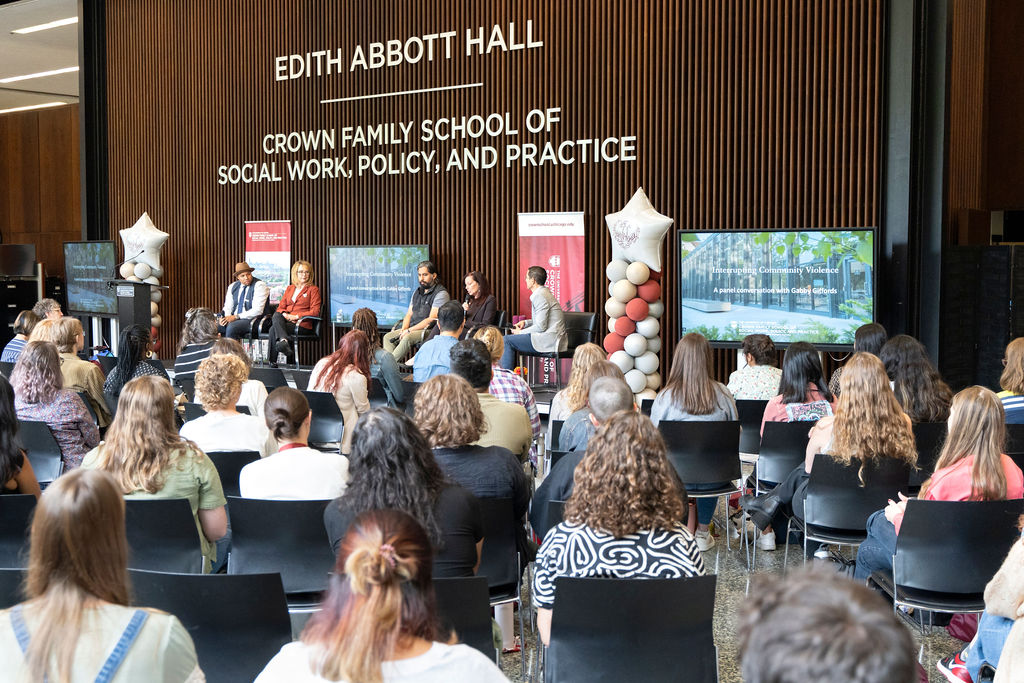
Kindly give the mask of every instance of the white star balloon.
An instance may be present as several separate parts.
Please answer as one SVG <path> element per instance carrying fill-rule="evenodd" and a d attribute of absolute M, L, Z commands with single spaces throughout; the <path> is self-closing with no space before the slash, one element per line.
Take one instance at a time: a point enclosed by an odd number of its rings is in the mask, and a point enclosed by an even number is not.
<path fill-rule="evenodd" d="M 661 250 L 662 242 L 674 220 L 656 211 L 641 187 L 635 194 L 621 211 L 604 216 L 612 239 L 612 258 L 631 263 L 641 261 L 654 271 L 662 271 Z"/>
<path fill-rule="evenodd" d="M 169 234 L 157 229 L 147 213 L 143 213 L 132 227 L 119 231 L 123 242 L 125 259 L 130 261 L 147 264 L 153 272 L 160 269 L 160 249 L 169 237 Z"/>

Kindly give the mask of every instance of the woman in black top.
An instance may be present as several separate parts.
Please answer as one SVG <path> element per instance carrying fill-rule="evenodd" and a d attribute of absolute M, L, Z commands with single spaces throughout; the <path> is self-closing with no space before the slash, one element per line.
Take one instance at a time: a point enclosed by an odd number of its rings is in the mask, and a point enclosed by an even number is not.
<path fill-rule="evenodd" d="M 143 325 L 131 325 L 121 330 L 118 349 L 117 363 L 105 380 L 103 389 L 104 393 L 116 397 L 120 395 L 121 390 L 125 383 L 136 377 L 144 375 L 155 375 L 169 380 L 167 373 L 159 362 L 153 363 L 147 362 L 146 358 L 150 348 L 151 339 L 150 330 Z"/>
<path fill-rule="evenodd" d="M 435 550 L 434 575 L 440 577 L 473 576 L 478 566 L 483 539 L 482 516 L 478 499 L 464 488 L 447 480 L 437 463 L 427 441 L 407 415 L 389 408 L 379 408 L 362 415 L 354 428 L 352 452 L 349 456 L 350 480 L 343 495 L 327 507 L 323 518 L 335 554 L 353 519 L 365 511 L 392 508 L 407 512 L 424 526 Z"/>
<path fill-rule="evenodd" d="M 41 490 L 31 465 L 17 437 L 18 425 L 13 388 L 6 378 L 0 375 L 0 494 L 32 494 L 38 499 L 41 494 Z"/>
<path fill-rule="evenodd" d="M 463 304 L 466 316 L 463 339 L 471 338 L 475 331 L 486 326 L 493 325 L 497 322 L 496 300 L 491 290 L 488 280 L 480 271 L 470 271 L 465 277 L 466 298 Z"/>

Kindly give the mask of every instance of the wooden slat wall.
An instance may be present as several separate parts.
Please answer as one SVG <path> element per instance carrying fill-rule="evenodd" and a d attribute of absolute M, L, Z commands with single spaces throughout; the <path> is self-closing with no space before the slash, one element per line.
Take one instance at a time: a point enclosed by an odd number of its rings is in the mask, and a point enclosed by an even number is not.
<path fill-rule="evenodd" d="M 106 3 L 111 231 L 128 226 L 145 210 L 171 237 L 164 255 L 170 292 L 162 304 L 169 343 L 191 304 L 217 305 L 243 247 L 243 220 L 285 218 L 294 221 L 294 254 L 308 259 L 324 274 L 327 244 L 430 243 L 452 292 L 461 295 L 461 274 L 479 268 L 492 278 L 501 308 L 511 308 L 517 287 L 515 214 L 524 211 L 585 211 L 588 234 L 586 308 L 603 311 L 610 246 L 602 217 L 621 208 L 638 186 L 644 187 L 658 211 L 676 219 L 676 227 L 739 229 L 872 226 L 878 224 L 882 0 L 654 0 L 410 2 L 179 2 L 110 0 Z M 636 134 L 640 140 L 636 162 L 479 171 L 239 186 L 216 185 L 217 165 L 265 160 L 258 147 L 265 133 L 504 111 L 520 122 L 530 108 L 562 106 L 562 121 L 549 137 L 556 140 Z M 521 33 L 530 18 L 542 49 L 436 61 L 335 77 L 274 82 L 271 57 L 338 46 L 348 55 L 356 43 L 456 30 L 459 47 L 466 28 L 515 22 Z M 482 88 L 322 105 L 320 99 L 478 81 Z M 679 333 L 672 239 L 666 246 L 665 348 L 670 351 Z M 715 355 L 719 375 L 732 369 L 735 353 L 723 351 Z M 516 142 L 538 141 L 521 127 Z"/>

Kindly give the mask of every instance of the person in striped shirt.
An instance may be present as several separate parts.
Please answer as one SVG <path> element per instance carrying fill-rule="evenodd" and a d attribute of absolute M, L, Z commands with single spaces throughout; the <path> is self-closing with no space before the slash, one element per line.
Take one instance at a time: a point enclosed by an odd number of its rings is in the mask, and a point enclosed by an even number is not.
<path fill-rule="evenodd" d="M 999 383 L 1002 391 L 997 394 L 1003 404 L 1007 424 L 1024 424 L 1024 336 L 1011 341 L 1006 349 L 1003 361 L 1004 368 Z"/>

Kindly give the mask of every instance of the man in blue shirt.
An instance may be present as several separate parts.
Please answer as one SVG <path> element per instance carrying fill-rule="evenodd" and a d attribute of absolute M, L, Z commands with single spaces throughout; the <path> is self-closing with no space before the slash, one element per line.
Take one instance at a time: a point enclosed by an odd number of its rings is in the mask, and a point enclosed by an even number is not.
<path fill-rule="evenodd" d="M 416 354 L 413 363 L 413 379 L 417 382 L 424 382 L 435 376 L 450 373 L 450 350 L 458 341 L 463 329 L 465 321 L 465 313 L 461 304 L 455 301 L 448 301 L 439 308 L 437 320 L 440 332 L 437 336 L 422 345 Z"/>

